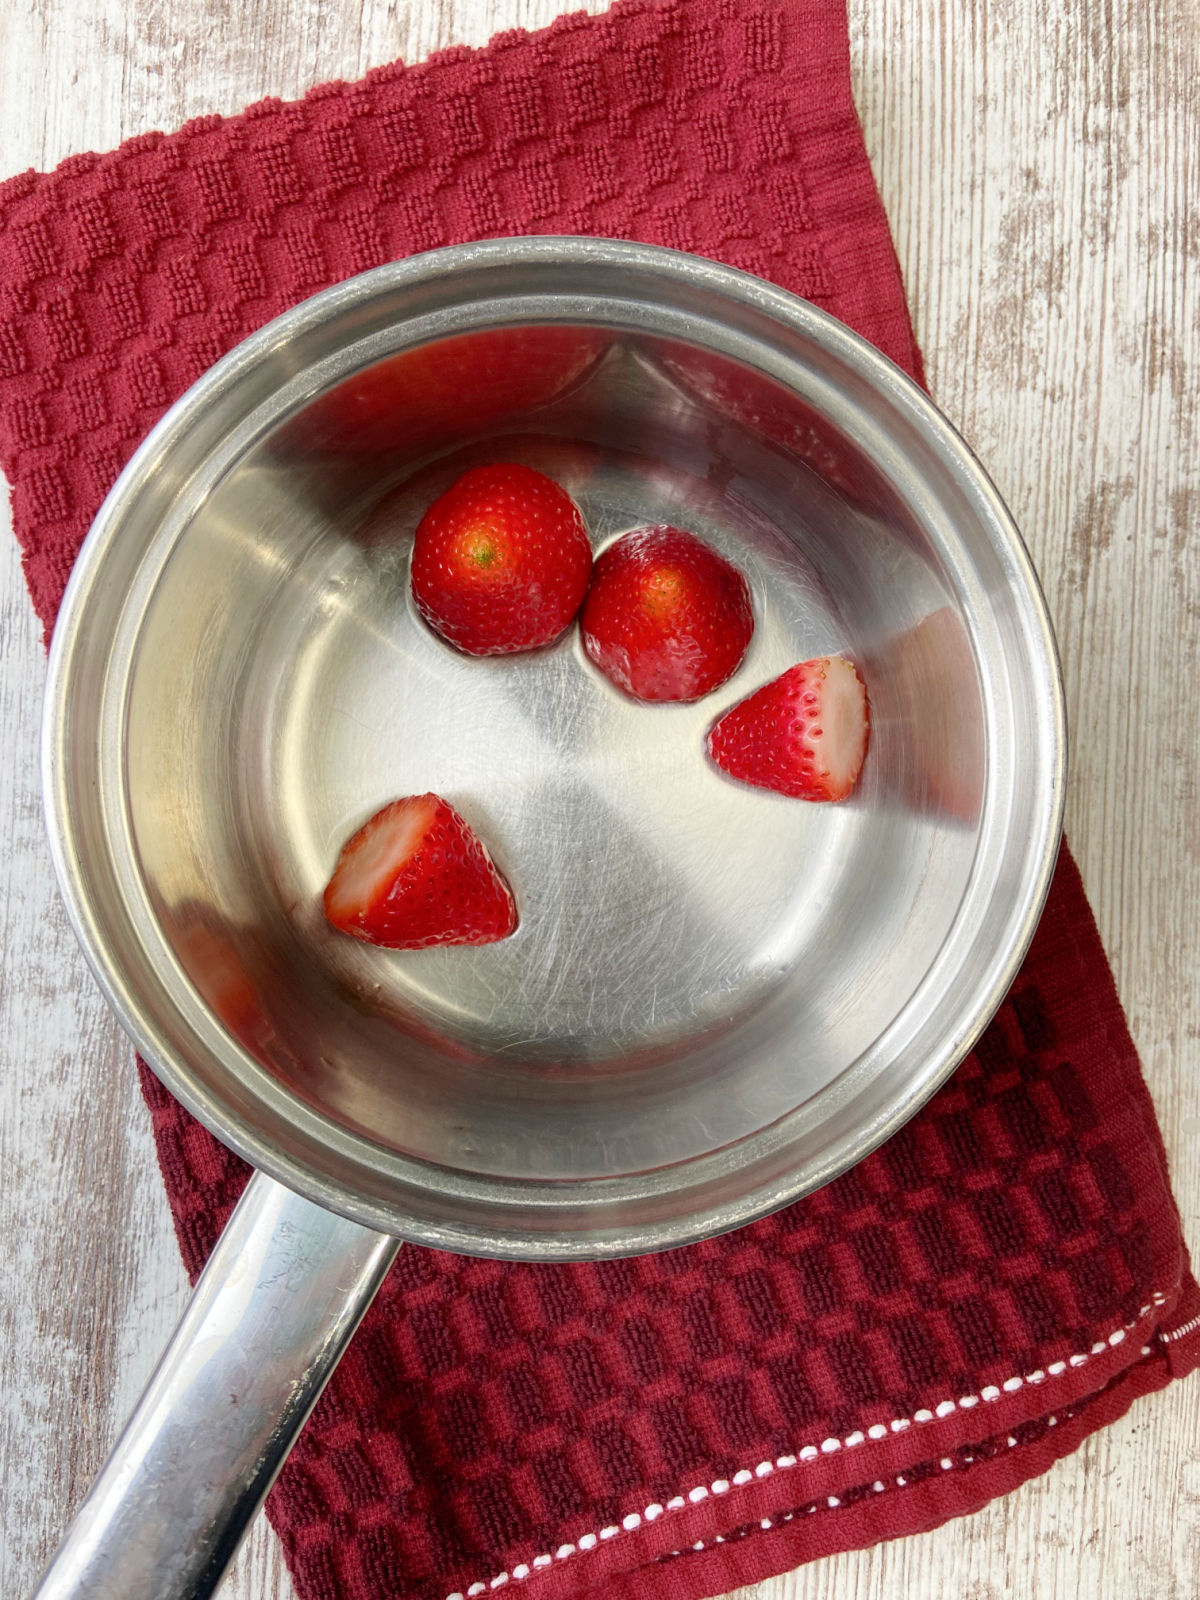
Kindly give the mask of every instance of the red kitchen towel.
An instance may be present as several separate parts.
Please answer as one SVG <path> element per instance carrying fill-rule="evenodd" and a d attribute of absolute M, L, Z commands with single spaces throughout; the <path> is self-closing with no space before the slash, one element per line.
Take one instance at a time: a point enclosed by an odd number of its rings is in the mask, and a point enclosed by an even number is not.
<path fill-rule="evenodd" d="M 1190 1274 L 1157 1126 L 1078 874 L 1065 848 L 1037 939 L 1011 993 L 977 1049 L 922 1114 L 862 1166 L 803 1203 L 728 1237 L 661 1256 L 599 1265 L 522 1267 L 405 1248 L 270 1497 L 269 1508 L 303 1600 L 444 1600 L 521 1584 L 534 1596 L 696 1600 L 835 1551 L 935 1526 L 1038 1474 L 1133 1401 L 1200 1363 L 1200 1294 Z M 897 265 L 850 98 L 845 0 L 633 0 L 601 18 L 566 17 L 549 30 L 316 89 L 300 104 L 267 103 L 13 179 L 0 188 L 0 449 L 34 605 L 49 631 L 73 557 L 105 491 L 156 417 L 223 351 L 285 307 L 351 273 L 437 244 L 516 233 L 580 232 L 661 242 L 733 262 L 819 302 L 920 375 Z M 197 1273 L 245 1178 L 245 1168 L 142 1074 L 187 1269 Z"/>

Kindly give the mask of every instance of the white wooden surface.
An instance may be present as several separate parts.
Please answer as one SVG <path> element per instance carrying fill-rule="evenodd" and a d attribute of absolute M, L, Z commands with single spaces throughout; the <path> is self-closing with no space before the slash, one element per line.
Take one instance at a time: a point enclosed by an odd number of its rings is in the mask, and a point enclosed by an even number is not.
<path fill-rule="evenodd" d="M 1200 744 L 1197 732 L 1200 601 L 1200 15 L 1192 0 L 1107 0 L 1050 8 L 1031 0 L 851 0 L 855 89 L 867 140 L 896 238 L 935 395 L 985 459 L 1024 529 L 1047 588 L 1064 655 L 1074 758 L 1067 819 L 1165 1131 L 1187 1232 L 1200 1245 Z M 0 1471 L 0 1596 L 24 1596 L 152 1366 L 186 1293 L 127 1049 L 94 991 L 56 901 L 41 825 L 36 753 L 43 656 L 11 540 L 0 535 Z M 243 103 L 455 43 L 481 43 L 497 28 L 548 23 L 563 0 L 350 0 L 0 0 L 0 169 L 7 173 Z M 756 1600 L 1000 1600 L 1000 1596 L 1183 1600 L 1200 1595 L 1200 1383 L 1153 1397 L 1042 1479 L 975 1516 L 923 1537 L 833 1560 L 751 1591 Z M 228 1600 L 284 1600 L 292 1591 L 269 1530 L 258 1526 L 227 1583 Z"/>

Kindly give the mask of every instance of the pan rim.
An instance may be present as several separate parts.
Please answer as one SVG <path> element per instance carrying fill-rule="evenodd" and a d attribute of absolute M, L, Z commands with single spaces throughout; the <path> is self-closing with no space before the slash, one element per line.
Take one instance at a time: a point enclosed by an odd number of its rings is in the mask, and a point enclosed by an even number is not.
<path fill-rule="evenodd" d="M 920 388 L 876 349 L 821 309 L 735 269 L 659 247 L 604 240 L 546 237 L 454 246 L 376 269 L 319 294 L 266 325 L 204 374 L 161 419 L 127 465 L 97 515 L 68 582 L 51 647 L 43 729 L 43 789 L 52 858 L 69 917 L 96 979 L 122 1025 L 169 1090 L 213 1133 L 253 1165 L 319 1203 L 362 1224 L 427 1245 L 496 1257 L 555 1259 L 597 1258 L 674 1247 L 742 1225 L 822 1185 L 871 1152 L 918 1110 L 959 1064 L 1003 999 L 1036 929 L 1056 859 L 1065 799 L 1066 741 L 1061 674 L 1045 601 L 1027 551 L 999 495 L 969 448 Z M 749 1136 L 763 1158 L 761 1180 L 734 1199 L 705 1204 L 702 1194 L 727 1157 L 721 1150 L 681 1164 L 691 1181 L 670 1188 L 671 1197 L 697 1196 L 689 1209 L 648 1222 L 621 1222 L 622 1208 L 656 1190 L 653 1176 L 541 1184 L 456 1174 L 457 1191 L 495 1212 L 495 1226 L 466 1225 L 438 1209 L 449 1198 L 445 1172 L 400 1156 L 391 1165 L 425 1182 L 430 1205 L 414 1203 L 416 1184 L 404 1205 L 389 1203 L 318 1171 L 299 1152 L 302 1142 L 266 1138 L 231 1106 L 199 1084 L 167 1032 L 157 1025 L 127 980 L 101 923 L 74 836 L 67 754 L 75 642 L 86 623 L 90 598 L 128 510 L 177 440 L 245 372 L 299 334 L 390 289 L 515 260 L 528 264 L 631 268 L 699 283 L 815 340 L 890 402 L 947 459 L 1003 554 L 1040 673 L 1036 687 L 1044 786 L 1031 833 L 1022 843 L 1024 894 L 1007 921 L 1007 937 L 943 1041 L 896 1102 L 800 1173 L 773 1169 L 770 1157 L 785 1138 L 779 1128 Z M 332 1121 L 300 1101 L 247 1056 L 243 1064 L 260 1075 L 263 1096 L 296 1125 L 312 1119 L 305 1136 L 328 1142 Z M 520 1212 L 552 1216 L 569 1204 L 579 1221 L 530 1232 L 511 1221 Z M 340 1128 L 337 1141 L 348 1150 L 370 1142 Z"/>

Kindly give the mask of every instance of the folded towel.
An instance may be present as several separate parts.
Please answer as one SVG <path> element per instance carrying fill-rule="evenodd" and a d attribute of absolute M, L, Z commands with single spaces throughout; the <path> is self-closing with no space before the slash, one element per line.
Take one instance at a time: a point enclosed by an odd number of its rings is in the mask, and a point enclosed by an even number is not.
<path fill-rule="evenodd" d="M 404 1248 L 267 1502 L 303 1600 L 447 1600 L 520 1584 L 544 1599 L 697 1600 L 827 1554 L 938 1525 L 1035 1476 L 1142 1395 L 1200 1363 L 1200 1293 L 1190 1274 L 1157 1126 L 1078 874 L 1064 847 L 1041 928 L 1011 993 L 978 1046 L 943 1091 L 888 1145 L 821 1193 L 730 1236 L 660 1256 L 594 1265 L 517 1266 Z M 117 473 L 159 414 L 218 356 L 278 312 L 346 275 L 438 244 L 516 233 L 586 233 L 659 242 L 729 261 L 818 302 L 920 377 L 897 264 L 851 102 L 844 0 L 633 0 L 600 17 L 568 16 L 551 28 L 314 90 L 301 104 L 261 103 L 236 119 L 209 118 L 0 186 L 0 449 L 33 601 L 48 631 L 80 540 Z M 245 1179 L 245 1169 L 142 1071 L 187 1270 L 197 1274 Z"/>

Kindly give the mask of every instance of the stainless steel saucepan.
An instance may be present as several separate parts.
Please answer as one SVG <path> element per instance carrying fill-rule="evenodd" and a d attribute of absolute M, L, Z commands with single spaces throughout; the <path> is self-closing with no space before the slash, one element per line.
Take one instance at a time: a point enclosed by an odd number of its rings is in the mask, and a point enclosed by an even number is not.
<path fill-rule="evenodd" d="M 107 499 L 74 570 L 53 640 L 45 729 L 45 793 L 56 871 L 80 941 L 117 1015 L 167 1087 L 257 1170 L 130 1425 L 73 1525 L 38 1594 L 157 1600 L 210 1594 L 402 1239 L 468 1253 L 549 1261 L 660 1250 L 733 1228 L 821 1186 L 884 1141 L 948 1077 L 1002 997 L 1030 940 L 1053 867 L 1063 806 L 1064 724 L 1054 643 L 1031 565 L 1003 504 L 964 444 L 913 382 L 834 319 L 780 290 L 709 261 L 625 242 L 547 238 L 462 246 L 381 268 L 320 295 L 267 326 L 206 374 L 157 426 Z M 723 689 L 696 705 L 636 706 L 590 668 L 575 633 L 539 654 L 480 660 L 457 655 L 422 625 L 407 591 L 411 528 L 434 494 L 470 463 L 527 460 L 559 480 L 580 504 L 597 545 L 646 521 L 685 525 L 729 555 L 751 581 L 758 627 L 742 668 Z M 488 840 L 518 895 L 522 924 L 512 940 L 479 949 L 379 952 L 335 935 L 320 915 L 320 893 L 343 838 L 387 799 L 432 789 L 449 798 Z M 797 660 L 837 650 L 856 660 L 872 697 L 871 745 L 859 789 L 841 805 L 811 806 L 733 784 L 706 762 L 703 736 L 714 715 Z"/>

